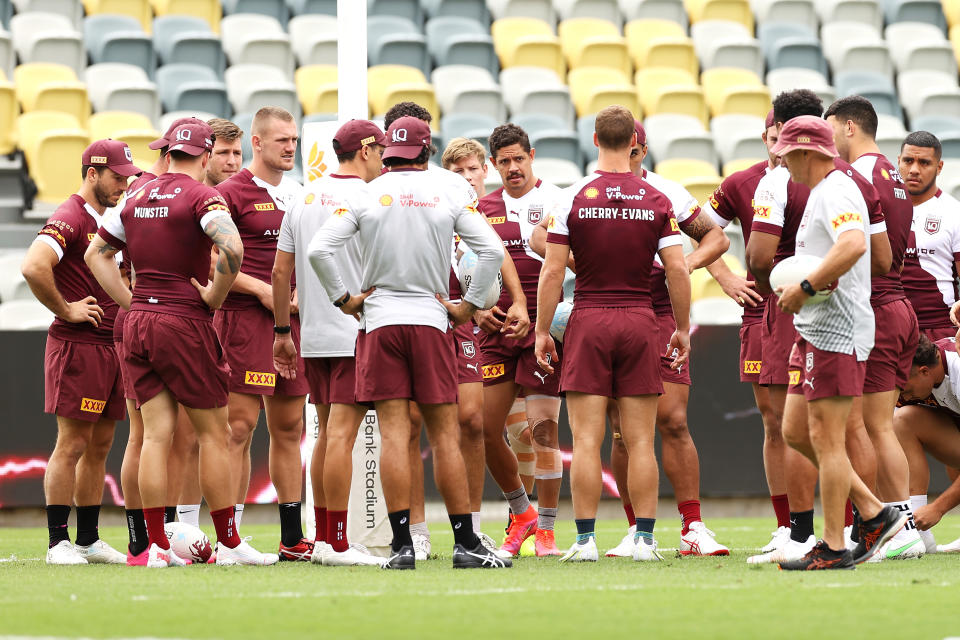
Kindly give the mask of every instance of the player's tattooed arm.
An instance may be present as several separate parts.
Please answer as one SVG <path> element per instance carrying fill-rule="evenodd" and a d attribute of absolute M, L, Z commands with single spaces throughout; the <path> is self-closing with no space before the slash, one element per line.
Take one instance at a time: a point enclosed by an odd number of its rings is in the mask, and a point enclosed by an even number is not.
<path fill-rule="evenodd" d="M 243 257 L 243 247 L 238 230 L 232 219 L 228 216 L 217 216 L 208 222 L 204 228 L 204 232 L 210 237 L 218 251 L 216 268 L 212 280 L 202 285 L 195 279 L 191 277 L 191 283 L 199 292 L 203 301 L 212 309 L 220 308 L 239 272 Z"/>
<path fill-rule="evenodd" d="M 710 264 L 719 258 L 729 247 L 729 240 L 723 230 L 706 215 L 699 214 L 687 223 L 681 226 L 683 232 L 699 244 L 696 249 L 685 258 L 687 267 L 690 272 Z"/>
<path fill-rule="evenodd" d="M 106 293 L 124 309 L 129 309 L 132 299 L 132 293 L 124 281 L 115 257 L 119 249 L 110 245 L 101 235 L 95 235 L 84 255 L 84 259 L 89 269 Z"/>

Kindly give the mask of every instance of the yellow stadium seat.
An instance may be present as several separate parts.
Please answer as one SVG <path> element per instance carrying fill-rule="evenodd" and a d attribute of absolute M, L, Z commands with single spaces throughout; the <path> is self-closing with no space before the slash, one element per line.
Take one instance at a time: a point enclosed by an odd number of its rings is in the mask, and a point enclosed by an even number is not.
<path fill-rule="evenodd" d="M 754 28 L 754 19 L 752 10 L 748 0 L 685 0 L 685 4 L 691 24 L 704 20 L 728 20 L 738 22 L 744 25 L 752 35 Z"/>
<path fill-rule="evenodd" d="M 726 88 L 716 109 L 712 107 L 712 116 L 732 114 L 746 114 L 764 118 L 771 108 L 772 103 L 769 90 L 765 86 L 745 85 L 736 85 Z"/>
<path fill-rule="evenodd" d="M 142 169 L 147 169 L 154 163 L 159 156 L 159 152 L 148 148 L 148 144 L 162 135 L 155 129 L 149 118 L 138 113 L 121 111 L 106 111 L 94 114 L 90 119 L 88 125 L 91 140 L 110 138 L 126 142 L 131 149 L 135 164 Z"/>
<path fill-rule="evenodd" d="M 960 23 L 960 0 L 942 0 L 942 8 L 946 18 L 948 25 L 951 29 Z"/>
<path fill-rule="evenodd" d="M 655 39 L 667 37 L 678 38 L 685 38 L 687 34 L 683 27 L 677 23 L 670 20 L 656 19 L 638 19 L 627 22 L 624 28 L 624 35 L 627 42 L 628 50 L 637 68 L 648 66 L 640 62 L 646 59 L 646 53 L 649 48 L 649 42 Z"/>
<path fill-rule="evenodd" d="M 159 150 L 150 149 L 148 145 L 153 141 L 160 137 L 161 133 L 152 129 L 130 129 L 115 132 L 114 139 L 125 142 L 130 148 L 133 156 L 133 161 L 136 166 L 143 170 L 149 169 L 156 161 L 159 157 Z"/>
<path fill-rule="evenodd" d="M 716 167 L 712 164 L 703 160 L 696 159 L 676 158 L 661 161 L 656 164 L 655 172 L 665 178 L 678 182 L 695 178 L 719 178 Z M 698 198 L 698 202 L 702 202 L 707 198 Z"/>
<path fill-rule="evenodd" d="M 705 268 L 700 268 L 690 274 L 691 294 L 691 302 L 706 298 L 725 296 L 721 287 Z"/>
<path fill-rule="evenodd" d="M 763 83 L 755 73 L 747 69 L 728 67 L 719 67 L 711 69 L 704 70 L 700 77 L 708 105 L 715 113 L 719 110 L 730 87 L 749 86 L 764 87 Z"/>
<path fill-rule="evenodd" d="M 642 113 L 635 87 L 629 81 L 629 77 L 621 71 L 606 67 L 579 67 L 570 70 L 568 77 L 572 101 L 579 116 L 590 115 L 611 104 L 620 104 L 631 110 L 635 117 L 641 119 Z"/>
<path fill-rule="evenodd" d="M 960 62 L 960 24 L 952 26 L 949 30 L 949 38 L 954 51 L 955 58 Z"/>
<path fill-rule="evenodd" d="M 702 202 L 711 196 L 711 195 L 722 182 L 722 178 L 718 176 L 713 177 L 709 176 L 698 176 L 679 181 L 698 202 Z"/>
<path fill-rule="evenodd" d="M 220 33 L 220 21 L 222 17 L 222 9 L 220 0 L 150 0 L 152 6 L 156 16 L 161 16 L 173 14 L 190 15 L 205 19 L 215 33 Z"/>
<path fill-rule="evenodd" d="M 149 0 L 82 0 L 87 15 L 104 14 L 118 14 L 131 16 L 138 20 L 146 33 L 151 34 L 153 13 Z"/>
<path fill-rule="evenodd" d="M 744 170 L 762 161 L 766 161 L 766 159 L 760 158 L 742 158 L 740 159 L 732 160 L 725 163 L 722 168 L 722 174 L 724 178 L 728 177 L 734 173 Z"/>
<path fill-rule="evenodd" d="M 371 111 L 375 115 L 382 115 L 396 102 L 407 100 L 415 101 L 426 107 L 434 117 L 433 126 L 438 124 L 439 112 L 432 86 L 428 82 L 422 71 L 416 68 L 402 65 L 378 65 L 368 68 L 368 94 Z"/>
<path fill-rule="evenodd" d="M 633 68 L 625 41 L 614 24 L 605 20 L 593 18 L 571 18 L 560 23 L 558 29 L 561 47 L 570 68 L 582 66 L 606 66 L 615 68 L 629 74 Z"/>
<path fill-rule="evenodd" d="M 24 152 L 31 175 L 38 189 L 37 200 L 50 203 L 60 203 L 76 190 L 82 153 L 90 141 L 89 134 L 80 125 L 76 118 L 70 114 L 46 111 L 34 111 L 20 116 L 16 122 L 20 146 Z"/>
<path fill-rule="evenodd" d="M 5 81 L 0 81 L 0 154 L 5 155 L 13 152 L 16 146 L 15 124 L 19 111 L 17 103 L 15 89 L 13 84 Z"/>
<path fill-rule="evenodd" d="M 701 120 L 706 125 L 707 111 L 702 89 L 698 85 L 694 76 L 685 70 L 667 67 L 649 67 L 637 71 L 634 78 L 642 108 L 647 115 L 662 113 L 678 113 L 691 115 Z"/>
<path fill-rule="evenodd" d="M 668 37 L 656 38 L 648 42 L 648 46 L 640 58 L 635 58 L 635 65 L 639 68 L 656 66 L 671 67 L 682 69 L 696 76 L 699 70 L 699 62 L 691 39 L 683 35 L 683 37 Z"/>
<path fill-rule="evenodd" d="M 74 115 L 81 125 L 85 124 L 90 114 L 91 107 L 85 84 L 78 81 L 75 72 L 68 66 L 55 63 L 36 62 L 21 64 L 15 68 L 14 79 L 18 99 L 24 112 L 38 110 L 61 111 Z"/>
<path fill-rule="evenodd" d="M 302 66 L 297 69 L 294 76 L 299 100 L 306 115 L 318 113 L 336 113 L 338 109 L 338 87 L 337 83 L 338 73 L 336 65 L 328 65 L 316 64 Z"/>
<path fill-rule="evenodd" d="M 547 22 L 535 18 L 521 17 L 506 17 L 494 21 L 491 25 L 491 34 L 496 52 L 502 61 L 515 46 L 515 41 L 519 38 L 525 36 L 554 36 L 554 31 Z"/>
<path fill-rule="evenodd" d="M 494 47 L 503 68 L 515 66 L 533 66 L 549 68 L 561 76 L 565 75 L 566 65 L 559 39 L 553 34 L 553 30 L 546 22 L 534 18 L 516 17 L 508 17 L 494 21 L 491 27 L 491 34 L 494 40 Z"/>

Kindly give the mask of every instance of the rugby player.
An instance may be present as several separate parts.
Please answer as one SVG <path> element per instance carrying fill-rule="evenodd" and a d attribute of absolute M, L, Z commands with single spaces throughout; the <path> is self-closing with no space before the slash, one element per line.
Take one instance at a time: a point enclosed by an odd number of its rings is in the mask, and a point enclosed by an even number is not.
<path fill-rule="evenodd" d="M 960 552 L 960 540 L 936 547 L 931 529 L 949 511 L 960 504 L 960 481 L 955 474 L 951 474 L 952 484 L 931 503 L 926 502 L 929 477 L 928 454 L 954 468 L 960 466 L 960 362 L 954 338 L 942 338 L 934 342 L 924 333 L 920 338 L 909 380 L 902 391 L 901 399 L 908 404 L 897 409 L 893 424 L 909 463 L 911 501 L 917 528 L 929 538 L 925 542 L 928 552 Z"/>
<path fill-rule="evenodd" d="M 303 372 L 309 385 L 311 402 L 316 405 L 320 434 L 315 445 L 311 463 L 310 475 L 315 501 L 314 512 L 316 532 L 311 561 L 330 566 L 359 565 L 379 565 L 378 559 L 349 544 L 347 533 L 347 513 L 352 473 L 352 453 L 358 430 L 369 408 L 356 400 L 356 364 L 354 351 L 358 328 L 357 318 L 342 313 L 328 302 L 326 293 L 307 261 L 307 246 L 320 227 L 333 216 L 339 215 L 345 202 L 365 199 L 365 184 L 381 174 L 381 158 L 386 142 L 383 132 L 368 120 L 351 120 L 339 128 L 331 141 L 339 163 L 338 171 L 311 183 L 304 196 L 289 210 L 281 225 L 272 277 L 275 329 L 273 352 L 276 369 L 284 379 L 296 379 L 298 366 L 298 350 L 290 330 L 290 287 L 292 272 L 297 271 L 301 322 L 301 341 Z M 358 238 L 352 238 L 336 254 L 337 264 L 346 288 L 360 291 L 361 253 Z"/>
<path fill-rule="evenodd" d="M 78 191 L 56 209 L 29 248 L 22 264 L 22 274 L 37 299 L 57 316 L 49 327 L 44 359 L 44 411 L 56 415 L 58 436 L 43 477 L 49 537 L 47 564 L 126 563 L 126 557 L 99 538 L 98 527 L 107 456 L 111 448 L 116 421 L 124 418 L 124 402 L 119 366 L 113 342 L 113 326 L 118 308 L 94 278 L 82 257 L 99 228 L 106 208 L 115 206 L 123 194 L 129 177 L 141 173 L 132 163 L 132 153 L 124 142 L 99 139 L 84 150 L 81 160 L 82 183 Z M 76 545 L 70 542 L 67 524 L 72 503 L 78 508 Z"/>
<path fill-rule="evenodd" d="M 739 362 L 740 380 L 751 384 L 754 396 L 764 426 L 763 456 L 765 475 L 777 523 L 769 549 L 765 546 L 761 551 L 771 551 L 789 538 L 790 530 L 789 506 L 783 465 L 784 447 L 781 430 L 780 413 L 773 410 L 768 387 L 760 384 L 763 314 L 769 294 L 761 294 L 756 291 L 753 274 L 749 270 L 745 279 L 732 272 L 721 258 L 707 267 L 727 295 L 744 307 L 740 332 L 741 345 Z M 766 117 L 761 138 L 767 148 L 768 159 L 727 177 L 709 198 L 704 209 L 719 226 L 724 228 L 735 219 L 739 221 L 745 245 L 749 242 L 754 214 L 754 197 L 760 180 L 780 164 L 779 158 L 770 151 L 777 143 L 778 132 L 772 108 Z"/>
<path fill-rule="evenodd" d="M 164 528 L 167 463 L 179 402 L 185 406 L 200 443 L 200 480 L 217 533 L 217 564 L 274 564 L 278 556 L 259 553 L 239 537 L 234 520 L 234 490 L 228 454 L 227 391 L 228 367 L 211 321 L 211 311 L 222 304 L 243 258 L 243 246 L 221 195 L 200 183 L 213 146 L 212 128 L 201 122 L 181 125 L 173 132 L 168 172 L 130 198 L 120 215 L 108 219 L 85 253 L 86 262 L 105 291 L 128 311 L 123 339 L 124 373 L 143 416 L 144 436 L 139 473 L 139 486 L 149 538 L 148 567 L 179 566 L 185 562 L 171 552 Z M 113 256 L 125 248 L 138 277 L 134 293 L 124 284 Z M 220 249 L 212 283 L 199 284 L 208 273 L 211 240 Z"/>
<path fill-rule="evenodd" d="M 280 558 L 285 561 L 309 561 L 312 553 L 312 542 L 304 538 L 301 523 L 302 476 L 299 447 L 303 429 L 303 412 L 308 386 L 300 358 L 296 378 L 277 378 L 273 364 L 272 342 L 269 338 L 274 332 L 273 293 L 270 280 L 283 215 L 302 197 L 302 185 L 283 174 L 294 166 L 298 135 L 296 123 L 290 112 L 278 107 L 263 107 L 255 114 L 251 127 L 253 158 L 250 166 L 218 185 L 244 242 L 245 260 L 228 296 L 213 320 L 230 366 L 229 418 L 231 429 L 231 451 L 234 467 L 241 470 L 236 503 L 241 510 L 248 489 L 250 473 L 249 448 L 263 403 L 270 439 L 270 475 L 277 492 L 281 527 Z M 295 344 L 299 343 L 299 317 L 296 313 L 296 290 L 291 282 L 291 335 Z"/>
<path fill-rule="evenodd" d="M 357 369 L 356 400 L 375 403 L 381 430 L 381 463 L 384 495 L 393 534 L 390 557 L 382 562 L 385 569 L 415 569 L 415 555 L 410 530 L 409 401 L 417 402 L 423 414 L 434 455 L 436 480 L 448 511 L 454 535 L 453 567 L 470 568 L 511 566 L 484 547 L 473 531 L 464 463 L 459 450 L 457 418 L 457 379 L 453 345 L 447 328 L 467 322 L 496 278 L 504 252 L 499 240 L 479 216 L 474 190 L 460 178 L 448 173 L 426 172 L 432 148 L 429 124 L 408 115 L 391 123 L 383 161 L 391 170 L 371 185 L 368 198 L 348 203 L 320 229 L 309 246 L 309 259 L 335 306 L 350 315 L 363 313 L 356 347 Z M 472 285 L 456 305 L 442 298 L 449 285 L 451 242 L 455 231 L 479 255 Z M 359 232 L 362 249 L 362 292 L 351 293 L 343 283 L 334 256 L 343 245 Z"/>
<path fill-rule="evenodd" d="M 214 131 L 215 139 L 214 149 L 204 177 L 204 185 L 215 187 L 240 171 L 243 167 L 242 146 L 243 131 L 234 122 L 221 118 L 213 118 L 207 121 Z"/>
<path fill-rule="evenodd" d="M 656 426 L 661 439 L 662 462 L 665 474 L 673 487 L 681 522 L 680 552 L 684 555 L 729 555 L 729 550 L 714 539 L 714 535 L 701 520 L 699 487 L 700 481 L 698 453 L 687 426 L 687 406 L 691 381 L 688 367 L 672 368 L 673 355 L 668 352 L 661 356 L 660 372 L 664 390 L 658 401 Z M 729 240 L 718 225 L 701 212 L 700 204 L 682 186 L 645 169 L 642 164 L 647 151 L 645 130 L 639 121 L 635 121 L 637 144 L 631 151 L 630 161 L 631 171 L 670 199 L 680 230 L 700 244 L 685 260 L 689 272 L 714 262 L 728 249 Z M 619 429 L 620 419 L 615 401 L 611 400 L 607 406 L 613 432 L 613 446 L 611 450 L 611 465 L 625 511 L 631 528 L 618 546 L 608 551 L 606 556 L 628 556 L 632 554 L 635 522 L 627 479 L 628 457 Z M 655 257 L 651 292 L 661 345 L 665 348 L 676 329 L 664 269 Z"/>
<path fill-rule="evenodd" d="M 861 96 L 850 96 L 834 101 L 823 115 L 834 131 L 834 139 L 839 157 L 849 163 L 875 188 L 881 204 L 891 253 L 891 263 L 888 272 L 871 277 L 871 303 L 875 316 L 883 318 L 883 323 L 877 323 L 874 345 L 867 360 L 862 402 L 862 418 L 877 456 L 877 486 L 871 488 L 890 505 L 908 515 L 907 523 L 882 552 L 882 558 L 919 558 L 925 550 L 913 522 L 910 504 L 907 460 L 893 430 L 893 416 L 900 390 L 908 378 L 919 335 L 917 317 L 904 292 L 900 276 L 914 212 L 904 184 L 898 171 L 880 152 L 875 140 L 878 119 L 872 104 Z"/>
<path fill-rule="evenodd" d="M 791 381 L 784 410 L 783 435 L 788 445 L 804 454 L 818 468 L 825 524 L 823 537 L 801 558 L 779 562 L 780 569 L 797 570 L 845 569 L 867 560 L 906 523 L 907 517 L 895 508 L 882 505 L 855 472 L 846 453 L 845 432 L 853 397 L 862 394 L 867 359 L 874 340 L 874 316 L 870 304 L 870 222 L 867 204 L 856 181 L 835 167 L 834 160 L 837 156 L 832 127 L 821 118 L 813 115 L 794 118 L 783 125 L 774 151 L 782 158 L 794 181 L 811 189 L 796 235 L 796 254 L 822 257 L 822 262 L 803 282 L 777 288 L 778 306 L 783 313 L 796 314 L 794 321 L 798 334 L 790 358 Z M 851 496 L 862 517 L 860 542 L 852 552 L 847 549 L 844 537 L 844 511 L 847 498 Z M 834 291 L 820 304 L 803 307 L 809 297 L 826 287 Z"/>
<path fill-rule="evenodd" d="M 559 369 L 549 372 L 538 367 L 534 353 L 534 335 L 518 338 L 505 334 L 504 310 L 523 305 L 531 321 L 535 320 L 537 282 L 543 260 L 530 245 L 531 235 L 538 226 L 546 230 L 547 215 L 561 195 L 558 188 L 537 178 L 532 169 L 535 152 L 525 131 L 514 124 L 505 124 L 494 129 L 489 138 L 490 159 L 502 178 L 503 186 L 480 199 L 480 209 L 499 236 L 517 268 L 523 290 L 520 297 L 505 291 L 494 309 L 476 312 L 483 374 L 483 425 L 487 467 L 509 504 L 513 517 L 500 551 L 501 557 L 516 556 L 527 537 L 534 536 L 536 556 L 560 555 L 553 534 L 558 507 L 563 465 L 558 436 L 560 377 Z M 517 459 L 502 435 L 515 400 L 522 390 L 525 400 L 525 407 L 534 453 L 538 508 L 534 510 L 519 475 Z"/>
<path fill-rule="evenodd" d="M 690 281 L 671 201 L 666 196 L 631 172 L 630 153 L 638 143 L 633 116 L 626 108 L 616 105 L 601 110 L 596 117 L 594 142 L 599 148 L 598 170 L 564 191 L 564 199 L 550 213 L 545 261 L 541 272 L 537 295 L 536 354 L 538 365 L 553 375 L 559 357 L 549 330 L 560 295 L 566 265 L 572 251 L 577 270 L 574 304 L 565 335 L 562 389 L 566 394 L 573 439 L 571 483 L 578 538 L 560 561 L 598 561 L 594 522 L 601 491 L 600 447 L 605 433 L 607 399 L 615 398 L 620 409 L 622 438 L 629 453 L 628 484 L 636 518 L 634 561 L 661 560 L 654 537 L 658 483 L 654 443 L 658 395 L 664 391 L 660 376 L 661 339 L 648 329 L 656 323 L 651 301 L 653 258 L 658 254 L 664 266 L 677 328 L 666 344 L 675 370 L 688 362 Z"/>

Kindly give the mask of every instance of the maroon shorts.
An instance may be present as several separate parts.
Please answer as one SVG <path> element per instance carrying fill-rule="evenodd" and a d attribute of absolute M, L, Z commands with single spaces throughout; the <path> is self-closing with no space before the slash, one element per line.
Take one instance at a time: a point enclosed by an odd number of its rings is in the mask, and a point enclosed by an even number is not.
<path fill-rule="evenodd" d="M 678 370 L 671 368 L 673 357 L 672 353 L 668 354 L 669 342 L 676 329 L 676 323 L 671 311 L 656 315 L 659 333 L 660 365 L 660 373 L 662 382 L 691 386 L 691 380 L 689 369 L 689 361 Z"/>
<path fill-rule="evenodd" d="M 218 310 L 214 317 L 214 326 L 223 346 L 230 369 L 229 392 L 259 395 L 298 396 L 306 395 L 309 390 L 303 367 L 303 359 L 298 357 L 297 374 L 295 380 L 289 380 L 277 374 L 273 361 L 274 317 L 265 307 L 251 307 L 238 310 Z M 299 352 L 300 336 L 299 316 L 291 316 L 292 339 Z"/>
<path fill-rule="evenodd" d="M 549 374 L 538 365 L 535 355 L 535 333 L 531 330 L 525 338 L 518 340 L 505 337 L 501 334 L 491 334 L 481 331 L 479 335 L 479 343 L 481 354 L 483 383 L 485 387 L 507 382 L 513 382 L 530 390 L 528 395 L 544 395 L 556 397 L 560 395 L 561 362 L 553 363 L 555 373 Z M 559 357 L 564 358 L 561 345 L 556 344 Z"/>
<path fill-rule="evenodd" d="M 114 342 L 115 351 L 117 355 L 121 375 L 122 387 L 124 396 L 126 399 L 135 400 L 135 397 L 133 388 L 129 381 L 130 377 L 126 371 L 126 365 L 124 359 L 124 349 L 122 339 L 122 331 L 120 340 Z"/>
<path fill-rule="evenodd" d="M 916 316 L 910 303 L 905 299 L 899 299 L 874 308 L 876 323 L 874 346 L 866 363 L 866 370 L 863 393 L 872 393 L 892 391 L 897 388 L 902 389 L 908 381 L 919 338 L 919 331 Z"/>
<path fill-rule="evenodd" d="M 759 377 L 759 383 L 763 385 L 789 385 L 788 365 L 792 347 L 798 336 L 794 326 L 794 315 L 783 313 L 777 306 L 778 298 L 775 294 L 768 298 L 764 313 L 761 334 L 761 367 Z"/>
<path fill-rule="evenodd" d="M 922 328 L 919 330 L 920 334 L 927 336 L 932 342 L 936 342 L 939 340 L 946 338 L 954 338 L 957 334 L 958 330 L 957 327 L 941 327 L 939 328 L 930 328 L 924 329 Z"/>
<path fill-rule="evenodd" d="M 652 309 L 643 307 L 599 308 L 575 308 L 570 316 L 565 336 L 564 367 L 561 386 L 563 390 L 604 396 L 613 398 L 664 393 L 661 378 L 661 341 Z"/>
<path fill-rule="evenodd" d="M 474 326 L 472 322 L 468 322 L 455 329 L 452 333 L 455 345 L 457 362 L 458 384 L 479 383 L 483 382 L 483 377 L 481 371 L 481 359 L 478 347 L 478 340 L 474 332 Z"/>
<path fill-rule="evenodd" d="M 179 403 L 189 408 L 208 409 L 227 406 L 229 370 L 225 356 L 212 322 L 164 313 L 132 310 L 127 316 L 124 328 L 124 371 L 138 408 L 167 387 Z"/>
<path fill-rule="evenodd" d="M 741 343 L 739 360 L 740 368 L 740 378 L 741 382 L 759 383 L 762 364 L 762 335 L 763 325 L 762 321 L 742 325 L 739 334 Z"/>
<path fill-rule="evenodd" d="M 67 341 L 48 335 L 45 349 L 44 368 L 44 411 L 65 418 L 80 420 L 93 423 L 101 419 L 122 420 L 126 414 L 119 364 L 114 346 Z"/>
<path fill-rule="evenodd" d="M 311 403 L 324 405 L 339 404 L 358 404 L 356 398 L 356 359 L 352 357 L 309 357 L 303 359 L 306 379 L 309 387 Z"/>
<path fill-rule="evenodd" d="M 450 334 L 429 326 L 417 325 L 389 325 L 369 332 L 359 331 L 356 348 L 357 375 L 356 396 L 360 402 L 374 402 L 382 400 L 405 398 L 424 404 L 457 403 L 458 390 L 456 358 Z"/>
<path fill-rule="evenodd" d="M 790 382 L 787 393 L 804 395 L 807 401 L 840 396 L 858 397 L 862 395 L 866 366 L 866 361 L 857 361 L 855 355 L 820 350 L 798 335 L 789 359 L 789 374 Z"/>

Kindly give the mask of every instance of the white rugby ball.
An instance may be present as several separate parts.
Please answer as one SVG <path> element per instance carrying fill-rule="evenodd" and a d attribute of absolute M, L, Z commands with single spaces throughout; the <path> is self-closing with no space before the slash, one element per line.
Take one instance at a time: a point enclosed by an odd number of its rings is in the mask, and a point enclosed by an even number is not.
<path fill-rule="evenodd" d="M 195 563 L 202 564 L 207 562 L 213 553 L 211 542 L 201 529 L 179 521 L 165 524 L 165 532 L 171 548 L 175 554 L 181 558 L 191 560 Z"/>
<path fill-rule="evenodd" d="M 478 258 L 477 254 L 471 251 L 465 251 L 458 262 L 458 279 L 460 284 L 461 292 L 465 295 L 469 288 L 478 263 Z M 496 281 L 490 287 L 486 293 L 482 309 L 489 309 L 496 305 L 501 295 L 502 287 L 502 277 L 498 270 Z"/>
<path fill-rule="evenodd" d="M 771 287 L 775 292 L 778 287 L 794 284 L 798 284 L 809 276 L 822 262 L 822 258 L 811 255 L 794 255 L 783 260 L 774 267 L 769 278 Z M 812 296 L 808 297 L 804 304 L 818 304 L 824 301 L 836 288 L 838 283 L 835 281 Z"/>
<path fill-rule="evenodd" d="M 573 307 L 572 303 L 564 300 L 558 303 L 550 329 L 550 333 L 553 338 L 559 342 L 563 342 L 570 314 Z"/>

